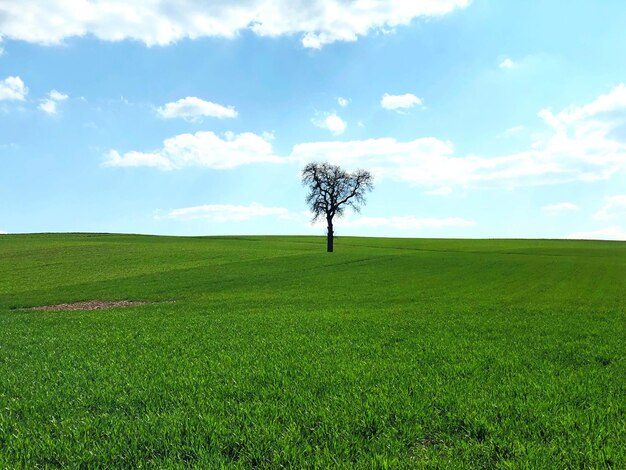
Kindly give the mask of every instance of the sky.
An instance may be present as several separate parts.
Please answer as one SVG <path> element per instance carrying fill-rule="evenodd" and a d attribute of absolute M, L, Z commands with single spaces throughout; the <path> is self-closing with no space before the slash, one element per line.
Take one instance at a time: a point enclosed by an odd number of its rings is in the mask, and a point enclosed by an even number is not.
<path fill-rule="evenodd" d="M 521 1 L 481 0 L 89 0 L 0 0 L 0 233 L 47 232 L 113 232 L 179 235 L 325 234 L 324 225 L 312 224 L 299 174 L 308 161 L 329 161 L 351 171 L 361 167 L 373 173 L 375 186 L 360 214 L 350 212 L 335 222 L 335 235 L 402 237 L 626 239 L 626 3 L 622 0 Z"/>

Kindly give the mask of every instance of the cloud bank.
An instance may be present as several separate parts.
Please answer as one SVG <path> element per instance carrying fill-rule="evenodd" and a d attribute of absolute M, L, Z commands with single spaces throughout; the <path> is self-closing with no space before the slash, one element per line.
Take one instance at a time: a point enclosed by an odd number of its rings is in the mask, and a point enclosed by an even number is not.
<path fill-rule="evenodd" d="M 229 132 L 225 133 L 223 138 L 210 131 L 201 131 L 193 134 L 188 133 L 179 135 L 165 140 L 161 149 L 149 152 L 131 151 L 121 154 L 115 150 L 110 150 L 105 157 L 104 166 L 119 167 L 139 167 L 144 166 L 157 168 L 163 170 L 172 170 L 193 167 L 202 167 L 222 170 L 255 163 L 281 163 L 285 160 L 273 154 L 272 146 L 269 141 L 270 135 L 262 136 L 247 132 L 239 134 Z"/>
<path fill-rule="evenodd" d="M 303 47 L 316 48 L 338 41 L 354 41 L 372 31 L 385 30 L 408 24 L 415 18 L 441 16 L 468 5 L 471 0 L 423 0 L 417 1 L 395 0 L 250 0 L 206 1 L 171 0 L 167 1 L 143 0 L 21 0 L 0 2 L 0 38 L 9 38 L 47 45 L 60 43 L 71 37 L 92 35 L 102 40 L 113 41 L 128 39 L 140 41 L 148 45 L 167 45 L 186 38 L 215 37 L 232 38 L 245 29 L 263 37 L 299 35 Z"/>
<path fill-rule="evenodd" d="M 223 138 L 209 131 L 178 135 L 164 141 L 162 148 L 155 151 L 131 151 L 123 154 L 112 149 L 107 156 L 105 164 L 109 166 L 149 166 L 167 170 L 196 166 L 217 169 L 227 169 L 254 163 L 302 163 L 324 160 L 350 168 L 367 168 L 378 178 L 386 178 L 424 187 L 432 194 L 446 195 L 455 187 L 514 187 L 572 182 L 605 180 L 626 170 L 626 85 L 620 84 L 608 93 L 585 105 L 569 107 L 557 113 L 545 108 L 538 114 L 550 131 L 545 138 L 535 141 L 527 150 L 498 156 L 457 155 L 452 142 L 432 137 L 424 137 L 406 141 L 399 141 L 392 137 L 345 141 L 321 141 L 296 144 L 288 155 L 278 157 L 273 150 L 270 135 L 259 135 L 248 132 L 240 134 L 226 133 Z M 339 136 L 345 129 L 345 123 L 338 116 L 336 123 L 329 114 L 318 124 Z"/>
<path fill-rule="evenodd" d="M 527 150 L 490 157 L 475 155 L 457 156 L 452 142 L 432 137 L 420 138 L 405 142 L 390 137 L 355 141 L 302 143 L 294 146 L 290 158 L 301 161 L 327 160 L 350 167 L 362 167 L 371 170 L 378 176 L 428 187 L 433 189 L 443 186 L 503 186 L 513 187 L 529 185 L 553 184 L 577 181 L 595 181 L 608 179 L 618 173 L 626 171 L 626 85 L 620 84 L 606 94 L 583 106 L 571 106 L 555 114 L 549 109 L 541 110 L 538 115 L 550 130 L 548 137 L 535 141 Z"/>

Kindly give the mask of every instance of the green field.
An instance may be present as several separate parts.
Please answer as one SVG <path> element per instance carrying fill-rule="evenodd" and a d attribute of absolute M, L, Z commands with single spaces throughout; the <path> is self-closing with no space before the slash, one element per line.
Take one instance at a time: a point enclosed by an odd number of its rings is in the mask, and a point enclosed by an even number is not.
<path fill-rule="evenodd" d="M 0 467 L 190 467 L 499 468 L 626 468 L 626 242 L 337 238 L 336 252 L 327 255 L 322 237 L 232 237 L 184 238 L 116 235 L 49 234 L 45 235 L 0 235 Z M 32 311 L 29 307 L 94 299 L 151 301 L 148 305 L 93 311 Z"/>

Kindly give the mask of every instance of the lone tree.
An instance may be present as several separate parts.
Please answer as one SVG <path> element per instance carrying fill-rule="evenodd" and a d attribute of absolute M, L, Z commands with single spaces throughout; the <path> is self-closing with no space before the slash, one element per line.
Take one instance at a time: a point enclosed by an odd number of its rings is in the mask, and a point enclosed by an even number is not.
<path fill-rule="evenodd" d="M 327 224 L 327 252 L 333 252 L 334 231 L 333 226 L 333 218 L 344 214 L 346 208 L 351 207 L 355 212 L 360 212 L 360 206 L 365 204 L 365 194 L 373 189 L 373 177 L 368 171 L 360 169 L 352 173 L 347 172 L 338 166 L 323 162 L 314 162 L 306 165 L 302 172 L 302 183 L 310 189 L 306 201 L 314 215 L 313 222 L 325 216 Z"/>

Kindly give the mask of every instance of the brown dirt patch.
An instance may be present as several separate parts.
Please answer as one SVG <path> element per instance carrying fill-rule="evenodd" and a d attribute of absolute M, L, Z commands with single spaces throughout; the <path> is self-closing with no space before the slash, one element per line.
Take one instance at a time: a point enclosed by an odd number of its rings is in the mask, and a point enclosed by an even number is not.
<path fill-rule="evenodd" d="M 52 305 L 33 307 L 32 310 L 43 311 L 65 311 L 88 310 L 93 310 L 135 306 L 148 304 L 150 302 L 140 301 L 102 301 L 95 300 L 91 301 L 87 301 Z"/>

